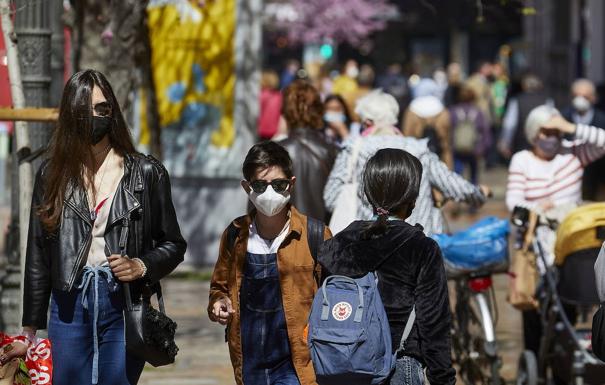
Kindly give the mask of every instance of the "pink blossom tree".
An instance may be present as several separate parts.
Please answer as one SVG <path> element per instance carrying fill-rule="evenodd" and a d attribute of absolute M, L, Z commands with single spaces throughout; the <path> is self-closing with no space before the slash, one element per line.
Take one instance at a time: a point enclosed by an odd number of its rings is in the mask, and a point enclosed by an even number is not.
<path fill-rule="evenodd" d="M 321 43 L 327 41 L 332 41 L 337 43 L 346 42 L 357 47 L 370 33 L 386 28 L 386 18 L 397 13 L 397 9 L 386 0 L 291 0 L 286 3 L 291 7 L 290 17 L 285 20 L 277 20 L 277 26 L 286 30 L 290 41 L 297 43 Z"/>

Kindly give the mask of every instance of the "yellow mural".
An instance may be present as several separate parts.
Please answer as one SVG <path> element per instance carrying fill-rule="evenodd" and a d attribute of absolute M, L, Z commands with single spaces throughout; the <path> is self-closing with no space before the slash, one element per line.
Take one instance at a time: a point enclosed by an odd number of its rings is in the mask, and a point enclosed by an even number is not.
<path fill-rule="evenodd" d="M 233 120 L 235 77 L 234 36 L 235 32 L 236 0 L 224 0 L 206 1 L 203 6 L 199 6 L 197 1 L 177 0 L 151 0 L 148 9 L 148 22 L 152 54 L 152 68 L 157 97 L 161 128 L 176 127 L 180 130 L 184 127 L 194 126 L 202 136 L 207 129 L 211 131 L 207 144 L 219 148 L 228 148 L 233 144 L 235 136 Z"/>

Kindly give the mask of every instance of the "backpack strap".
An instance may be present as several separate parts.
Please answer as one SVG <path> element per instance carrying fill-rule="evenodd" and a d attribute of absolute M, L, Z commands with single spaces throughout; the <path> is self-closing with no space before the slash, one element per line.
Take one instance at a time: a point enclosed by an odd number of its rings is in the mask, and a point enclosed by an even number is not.
<path fill-rule="evenodd" d="M 228 226 L 227 231 L 227 238 L 226 238 L 229 251 L 232 252 L 234 248 L 235 244 L 235 242 L 239 234 L 239 228 L 238 228 L 232 223 Z"/>
<path fill-rule="evenodd" d="M 397 353 L 405 350 L 405 344 L 410 334 L 414 324 L 416 318 L 415 305 L 414 305 L 407 321 L 404 330 L 401 340 L 399 348 L 397 349 Z"/>
<path fill-rule="evenodd" d="M 307 240 L 312 257 L 314 261 L 314 265 L 313 272 L 314 277 L 319 288 L 320 278 L 317 273 L 317 259 L 320 246 L 324 243 L 324 238 L 325 226 L 323 222 L 313 218 L 307 216 Z"/>

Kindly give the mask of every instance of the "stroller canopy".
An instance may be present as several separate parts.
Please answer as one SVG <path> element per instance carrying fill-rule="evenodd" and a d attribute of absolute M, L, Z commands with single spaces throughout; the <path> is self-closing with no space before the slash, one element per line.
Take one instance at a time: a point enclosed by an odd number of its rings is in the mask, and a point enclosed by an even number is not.
<path fill-rule="evenodd" d="M 605 203 L 595 203 L 582 206 L 572 210 L 559 226 L 557 233 L 555 248 L 555 264 L 559 266 L 563 265 L 566 257 L 573 253 L 583 250 L 590 249 L 599 249 L 603 242 L 603 237 L 605 234 Z"/>

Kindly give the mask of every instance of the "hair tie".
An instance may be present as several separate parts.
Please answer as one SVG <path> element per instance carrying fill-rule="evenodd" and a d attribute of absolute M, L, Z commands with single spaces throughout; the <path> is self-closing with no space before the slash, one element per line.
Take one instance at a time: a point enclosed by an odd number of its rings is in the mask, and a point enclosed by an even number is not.
<path fill-rule="evenodd" d="M 387 210 L 381 207 L 378 207 L 376 210 L 378 216 L 389 216 L 390 213 L 389 210 Z"/>

